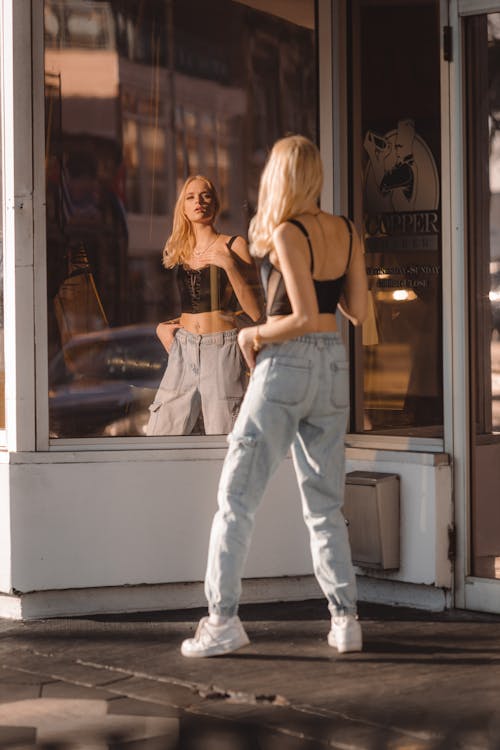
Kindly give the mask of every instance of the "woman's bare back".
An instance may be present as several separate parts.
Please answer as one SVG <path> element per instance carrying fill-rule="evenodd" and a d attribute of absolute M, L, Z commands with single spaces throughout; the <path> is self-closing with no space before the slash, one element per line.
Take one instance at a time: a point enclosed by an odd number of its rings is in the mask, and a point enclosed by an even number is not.
<path fill-rule="evenodd" d="M 296 217 L 304 226 L 308 232 L 310 238 L 314 260 L 314 268 L 313 277 L 317 280 L 328 280 L 340 277 L 345 273 L 349 257 L 350 235 L 346 223 L 342 217 L 323 212 L 315 215 L 308 213 Z"/>

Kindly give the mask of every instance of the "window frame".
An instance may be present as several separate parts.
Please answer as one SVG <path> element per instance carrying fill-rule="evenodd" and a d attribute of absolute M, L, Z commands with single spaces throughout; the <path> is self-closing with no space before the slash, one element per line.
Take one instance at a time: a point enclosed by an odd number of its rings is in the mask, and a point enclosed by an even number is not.
<path fill-rule="evenodd" d="M 349 135 L 348 83 L 346 31 L 347 27 L 347 0 L 316 0 L 316 24 L 318 67 L 318 109 L 320 148 L 325 166 L 325 182 L 321 206 L 336 213 L 349 213 L 349 180 L 348 157 Z M 190 449 L 214 451 L 225 445 L 225 436 L 116 437 L 104 438 L 49 438 L 46 285 L 46 243 L 45 202 L 39 197 L 34 206 L 34 249 L 36 374 L 36 449 L 40 451 L 136 450 L 140 451 Z M 439 453 L 451 446 L 450 429 L 452 410 L 452 397 L 445 388 L 444 403 L 444 438 L 434 438 L 378 435 L 366 433 L 348 433 L 346 443 L 349 447 L 417 452 Z M 43 3 L 32 3 L 33 95 L 33 122 L 44 122 L 44 32 Z M 441 120 L 442 163 L 441 184 L 443 207 L 449 195 L 446 176 L 450 173 L 450 155 L 444 146 L 449 120 L 448 108 L 444 105 L 448 89 L 448 81 L 441 58 Z M 45 197 L 45 145 L 43 129 L 35 128 L 33 132 L 34 195 Z M 451 376 L 451 294 L 443 283 L 443 374 L 446 383 Z M 444 280 L 451 269 L 450 218 L 443 209 L 442 222 L 442 263 Z M 339 327 L 349 350 L 349 324 L 339 315 Z M 441 22 L 448 22 L 445 3 L 440 1 Z"/>
<path fill-rule="evenodd" d="M 450 394 L 455 406 L 452 425 L 454 456 L 454 488 L 456 535 L 457 539 L 454 588 L 456 606 L 465 609 L 493 612 L 500 612 L 500 586 L 497 580 L 476 578 L 471 575 L 471 485 L 472 479 L 471 464 L 470 405 L 471 383 L 470 373 L 471 343 L 468 328 L 470 303 L 469 299 L 467 239 L 468 235 L 466 175 L 467 152 L 466 129 L 466 92 L 465 85 L 466 63 L 463 19 L 467 16 L 500 12 L 500 0 L 450 0 L 450 21 L 454 58 L 450 68 L 450 107 L 452 156 L 452 201 L 454 237 L 457 244 L 456 252 L 457 260 L 451 274 L 454 297 L 462 302 L 455 311 L 454 327 L 456 344 L 453 354 L 455 376 Z"/>
<path fill-rule="evenodd" d="M 173 456 L 180 449 L 188 456 L 193 451 L 201 457 L 204 450 L 209 456 L 226 447 L 226 436 L 203 436 L 116 437 L 94 438 L 90 437 L 50 439 L 49 435 L 48 362 L 47 277 L 47 258 L 45 200 L 45 143 L 44 128 L 33 128 L 33 154 L 35 195 L 40 196 L 36 203 L 34 219 L 34 248 L 35 308 L 37 312 L 35 319 L 36 363 L 36 449 L 60 454 L 68 452 L 134 450 L 142 452 L 165 450 L 166 456 L 170 450 Z M 319 114 L 319 131 L 322 155 L 326 163 L 332 163 L 334 136 L 332 113 L 332 32 L 333 28 L 332 11 L 335 0 L 312 0 L 315 4 L 317 57 L 325 63 L 325 71 L 319 83 L 325 107 Z M 32 64 L 33 86 L 33 122 L 45 123 L 44 75 L 45 71 L 44 50 L 44 0 L 32 3 Z M 334 181 L 326 174 L 324 199 L 330 206 L 336 202 L 341 191 L 336 189 L 334 199 L 332 187 Z M 322 98 L 318 96 L 318 103 L 321 108 Z"/>
<path fill-rule="evenodd" d="M 31 50 L 32 12 L 30 0 L 5 0 L 1 5 L 2 106 L 3 216 L 5 373 L 6 447 L 9 452 L 34 451 L 36 446 L 35 354 L 33 289 L 34 285 L 33 238 L 34 193 L 33 180 L 32 60 L 26 50 Z"/>
<path fill-rule="evenodd" d="M 450 117 L 448 104 L 449 90 L 449 70 L 443 54 L 443 36 L 441 33 L 440 46 L 440 73 L 441 165 L 440 181 L 441 197 L 441 258 L 442 272 L 441 277 L 442 305 L 442 375 L 444 384 L 452 381 L 452 338 L 451 333 L 452 321 L 451 290 L 444 281 L 451 277 L 451 216 L 448 208 L 450 204 L 450 186 L 452 167 L 450 152 Z M 450 389 L 443 388 L 443 437 L 408 436 L 403 433 L 388 435 L 349 431 L 346 440 L 347 446 L 355 448 L 378 448 L 384 450 L 437 453 L 451 450 L 452 440 L 450 429 L 452 423 L 453 407 Z M 354 344 L 362 332 L 352 328 L 350 338 L 351 384 L 351 405 L 363 391 L 363 370 L 356 366 L 355 352 L 360 343 Z M 351 71 L 349 57 L 345 49 L 337 52 L 337 68 L 342 72 L 346 92 Z M 439 25 L 440 29 L 449 23 L 448 6 L 447 0 L 439 0 Z M 351 113 L 346 96 L 342 117 L 347 121 L 359 104 L 355 100 L 351 104 Z M 343 6 L 342 22 L 344 26 L 342 37 L 347 38 L 348 23 L 346 9 L 347 5 L 346 0 L 342 0 L 338 4 Z M 341 146 L 342 151 L 334 153 L 334 158 L 339 158 L 342 152 L 347 154 L 352 146 L 346 136 Z M 346 195 L 353 196 L 353 191 L 361 188 L 349 183 L 345 189 Z M 355 160 L 353 174 L 360 174 L 360 164 Z"/>
<path fill-rule="evenodd" d="M 1 203 L 0 205 L 1 229 L 2 240 L 0 246 L 0 252 L 2 255 L 2 278 L 0 282 L 2 285 L 2 303 L 5 308 L 5 261 L 4 254 L 5 243 L 3 238 L 5 222 L 5 204 L 4 197 L 5 193 L 4 176 L 4 142 L 3 138 L 4 128 L 4 77 L 3 73 L 4 69 L 3 54 L 4 47 L 3 40 L 3 14 L 0 12 L 0 92 L 0 134 L 0 174 L 1 180 L 0 195 Z M 7 445 L 7 434 L 6 423 L 7 419 L 6 408 L 6 393 L 5 372 L 6 366 L 5 359 L 5 309 L 3 311 L 4 323 L 4 337 L 3 350 L 4 368 L 4 388 L 3 397 L 4 401 L 3 406 L 5 422 L 3 427 L 0 428 L 0 451 Z"/>

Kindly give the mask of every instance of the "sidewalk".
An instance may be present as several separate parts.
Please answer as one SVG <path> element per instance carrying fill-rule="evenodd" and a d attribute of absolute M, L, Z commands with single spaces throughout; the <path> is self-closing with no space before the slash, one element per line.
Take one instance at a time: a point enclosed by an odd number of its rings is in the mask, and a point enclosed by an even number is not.
<path fill-rule="evenodd" d="M 193 750 L 308 750 L 327 747 L 348 750 L 482 749 L 500 747 L 500 617 L 452 611 L 440 614 L 365 604 L 360 605 L 365 643 L 364 652 L 340 656 L 326 644 L 328 616 L 324 601 L 242 606 L 240 613 L 252 641 L 250 646 L 234 654 L 211 660 L 187 660 L 179 654 L 180 641 L 192 633 L 202 611 L 167 612 L 159 614 L 50 620 L 26 623 L 0 622 L 0 748 L 26 748 L 34 746 L 160 750 L 179 748 Z"/>

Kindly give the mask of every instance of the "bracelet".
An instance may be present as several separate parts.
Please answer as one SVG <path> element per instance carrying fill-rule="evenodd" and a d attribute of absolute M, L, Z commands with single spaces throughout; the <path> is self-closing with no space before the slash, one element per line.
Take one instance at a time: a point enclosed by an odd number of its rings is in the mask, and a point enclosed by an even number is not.
<path fill-rule="evenodd" d="M 255 352 L 259 352 L 262 347 L 262 339 L 259 332 L 259 326 L 257 326 L 253 340 L 253 349 Z"/>

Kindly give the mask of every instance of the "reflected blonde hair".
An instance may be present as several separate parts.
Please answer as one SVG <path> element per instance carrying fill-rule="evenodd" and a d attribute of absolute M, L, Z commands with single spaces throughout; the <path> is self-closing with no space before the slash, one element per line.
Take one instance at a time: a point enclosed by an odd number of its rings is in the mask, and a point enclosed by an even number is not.
<path fill-rule="evenodd" d="M 323 170 L 319 150 L 313 142 L 301 135 L 291 135 L 279 140 L 274 144 L 263 171 L 260 181 L 257 212 L 250 223 L 249 233 L 251 254 L 256 257 L 264 257 L 272 248 L 272 235 L 277 226 L 291 218 L 302 213 L 307 205 L 318 200 L 323 185 Z"/>
<path fill-rule="evenodd" d="M 171 268 L 178 264 L 188 261 L 195 245 L 195 237 L 191 222 L 187 218 L 184 211 L 184 205 L 185 197 L 189 186 L 194 180 L 199 180 L 205 183 L 208 191 L 212 194 L 214 201 L 214 206 L 213 223 L 219 211 L 220 203 L 217 192 L 213 183 L 207 177 L 200 175 L 194 175 L 187 178 L 179 193 L 174 210 L 172 231 L 166 242 L 163 250 L 162 261 L 165 268 Z"/>

